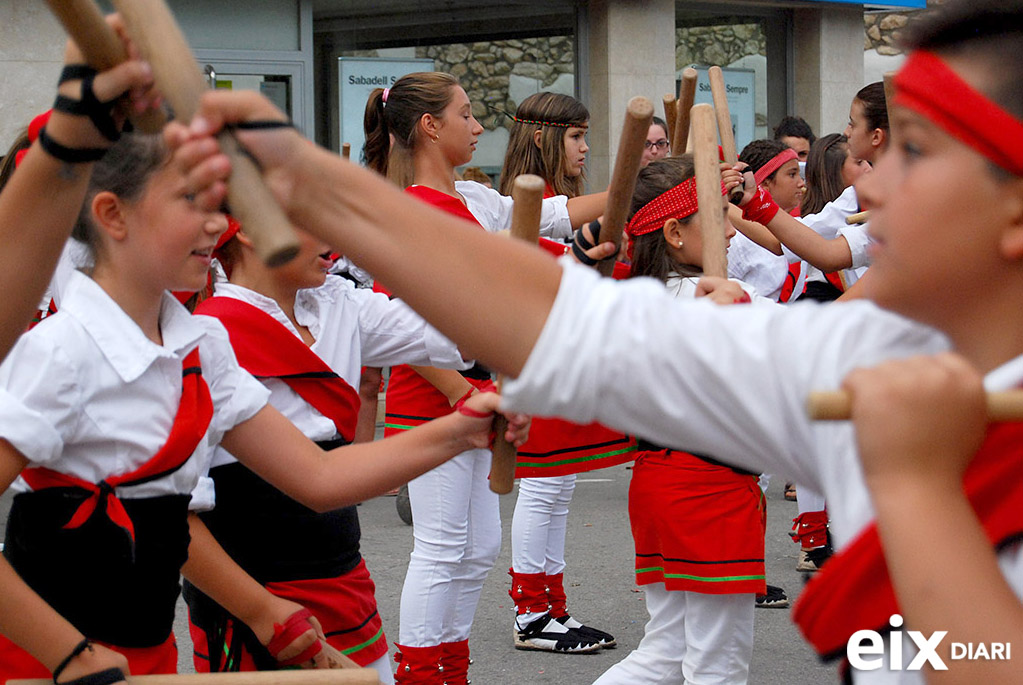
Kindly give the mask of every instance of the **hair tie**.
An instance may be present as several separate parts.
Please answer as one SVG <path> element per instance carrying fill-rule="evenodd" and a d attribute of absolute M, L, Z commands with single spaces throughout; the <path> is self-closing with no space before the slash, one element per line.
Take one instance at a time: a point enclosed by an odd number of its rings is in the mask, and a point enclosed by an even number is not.
<path fill-rule="evenodd" d="M 48 122 L 52 113 L 52 109 L 44 112 L 33 118 L 28 127 L 27 132 L 27 138 L 29 143 L 29 147 L 37 141 L 40 132 Z M 26 148 L 15 153 L 15 168 L 20 165 L 29 148 Z"/>
<path fill-rule="evenodd" d="M 388 88 L 384 88 L 382 92 L 381 100 L 383 105 L 387 105 L 386 104 L 389 94 L 390 89 Z"/>

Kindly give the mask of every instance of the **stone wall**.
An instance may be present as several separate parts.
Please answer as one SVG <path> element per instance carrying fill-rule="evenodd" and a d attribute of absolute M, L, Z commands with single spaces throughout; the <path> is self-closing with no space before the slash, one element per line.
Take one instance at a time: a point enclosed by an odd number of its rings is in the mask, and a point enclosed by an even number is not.
<path fill-rule="evenodd" d="M 692 64 L 707 65 L 731 65 L 744 57 L 758 55 L 766 57 L 766 38 L 760 24 L 733 24 L 729 25 L 684 27 L 676 29 L 676 69 L 680 70 Z"/>
<path fill-rule="evenodd" d="M 916 10 L 911 10 L 906 12 L 868 12 L 864 14 L 864 26 L 865 32 L 864 51 L 874 50 L 878 55 L 893 56 L 904 54 L 899 45 L 900 33 L 907 25 L 911 16 Z M 940 4 L 945 0 L 927 0 L 927 6 L 932 7 Z"/>
<path fill-rule="evenodd" d="M 571 36 L 549 37 L 440 45 L 421 46 L 415 47 L 415 57 L 432 59 L 436 70 L 450 73 L 459 78 L 472 103 L 474 115 L 487 130 L 508 129 L 512 121 L 502 113 L 513 114 L 521 100 L 532 93 L 543 90 L 574 94 L 574 42 Z M 749 56 L 766 56 L 766 39 L 758 23 L 720 26 L 680 27 L 676 32 L 676 68 L 681 69 L 691 64 L 712 64 L 729 65 Z M 375 50 L 360 50 L 343 53 L 347 56 L 381 56 Z"/>

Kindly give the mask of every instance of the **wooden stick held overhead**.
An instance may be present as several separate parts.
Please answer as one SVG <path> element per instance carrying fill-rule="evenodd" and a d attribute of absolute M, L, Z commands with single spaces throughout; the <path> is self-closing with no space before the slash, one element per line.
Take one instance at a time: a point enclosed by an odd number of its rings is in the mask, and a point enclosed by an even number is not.
<path fill-rule="evenodd" d="M 721 68 L 717 66 L 711 66 L 708 72 L 714 108 L 717 118 L 717 124 L 720 137 L 724 160 L 726 163 L 733 164 L 737 163 L 737 153 L 727 97 L 727 93 Z"/>
<path fill-rule="evenodd" d="M 852 398 L 846 391 L 819 391 L 811 392 L 807 401 L 807 414 L 813 420 L 850 420 L 851 414 Z M 987 397 L 987 413 L 989 422 L 1014 421 L 1023 421 L 1023 389 L 998 392 L 988 392 Z"/>
<path fill-rule="evenodd" d="M 626 218 L 634 190 L 637 176 L 642 160 L 645 141 L 653 115 L 653 104 L 646 98 L 637 96 L 632 98 L 628 103 L 614 169 L 608 189 L 607 206 L 600 232 L 599 242 L 612 242 L 620 247 Z M 610 276 L 614 267 L 614 259 L 600 261 L 596 269 L 604 276 Z"/>
<path fill-rule="evenodd" d="M 672 156 L 678 156 L 683 154 L 687 151 L 690 131 L 690 112 L 694 103 L 698 77 L 698 73 L 692 66 L 683 70 L 677 110 L 677 117 L 671 143 Z"/>
<path fill-rule="evenodd" d="M 692 107 L 691 118 L 694 141 L 694 161 L 696 176 L 698 207 L 697 215 L 701 229 L 703 272 L 704 276 L 727 277 L 727 262 L 725 232 L 722 213 L 721 174 L 717 146 L 718 134 L 716 128 L 714 111 L 710 104 L 702 103 Z"/>
<path fill-rule="evenodd" d="M 94 0 L 47 0 L 47 5 L 79 47 L 89 65 L 101 71 L 109 69 L 127 60 L 128 56 L 121 41 L 107 22 Z M 167 120 L 162 112 L 156 111 L 137 113 L 120 104 L 123 113 L 139 131 L 152 134 L 161 132 Z"/>
<path fill-rule="evenodd" d="M 346 142 L 341 145 L 343 146 L 341 150 L 343 159 L 350 159 L 351 149 L 351 144 Z"/>
<path fill-rule="evenodd" d="M 669 145 L 674 138 L 674 134 L 678 112 L 678 104 L 674 95 L 666 94 L 662 97 L 665 117 L 665 121 L 667 128 L 666 132 Z"/>
<path fill-rule="evenodd" d="M 184 122 L 190 121 L 198 110 L 200 99 L 206 89 L 206 81 L 177 23 L 163 0 L 113 0 L 113 4 L 122 16 L 129 35 L 152 66 L 157 86 L 172 107 L 176 118 Z M 232 213 L 252 240 L 255 251 L 269 266 L 284 264 L 298 253 L 298 242 L 291 224 L 264 183 L 259 169 L 230 132 L 225 131 L 217 136 L 221 149 L 231 159 L 232 173 L 228 187 L 228 201 Z"/>
<path fill-rule="evenodd" d="M 538 243 L 543 194 L 545 189 L 545 181 L 537 175 L 524 174 L 516 177 L 513 184 L 512 197 L 514 202 L 511 231 L 512 237 L 534 245 Z M 498 494 L 507 494 L 512 491 L 517 458 L 516 448 L 503 437 L 507 428 L 507 420 L 499 414 L 494 421 L 495 440 L 492 449 L 492 463 L 489 480 L 489 489 Z M 497 383 L 499 390 L 503 380 L 499 375 Z"/>
<path fill-rule="evenodd" d="M 130 685 L 379 685 L 379 674 L 375 669 L 367 668 L 358 669 L 257 671 L 249 672 L 151 675 L 128 676 L 126 682 Z M 43 679 L 23 679 L 7 681 L 9 685 L 52 685 L 53 680 L 49 678 Z"/>

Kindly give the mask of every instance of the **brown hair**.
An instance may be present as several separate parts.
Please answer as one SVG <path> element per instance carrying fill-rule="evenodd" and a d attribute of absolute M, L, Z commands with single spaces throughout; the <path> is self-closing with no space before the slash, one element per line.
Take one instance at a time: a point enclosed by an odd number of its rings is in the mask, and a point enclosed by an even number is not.
<path fill-rule="evenodd" d="M 570 96 L 556 93 L 541 92 L 528 96 L 517 108 L 502 169 L 499 189 L 502 194 L 510 195 L 514 179 L 520 174 L 536 174 L 549 184 L 556 194 L 573 197 L 583 194 L 583 176 L 569 177 L 565 172 L 564 134 L 569 126 L 587 127 L 590 113 L 580 101 Z M 541 131 L 540 146 L 535 145 L 534 135 L 537 130 Z"/>
<path fill-rule="evenodd" d="M 640 170 L 637 180 L 628 216 L 629 221 L 643 207 L 668 190 L 693 177 L 695 172 L 692 154 L 688 154 L 656 160 Z M 702 268 L 677 262 L 668 252 L 662 230 L 656 230 L 634 238 L 630 277 L 649 276 L 665 282 L 674 274 L 684 277 L 699 276 L 702 272 Z M 682 224 L 688 224 L 692 217 L 677 219 Z"/>
<path fill-rule="evenodd" d="M 0 163 L 0 190 L 2 190 L 15 170 L 17 153 L 30 148 L 33 143 L 29 140 L 28 129 L 23 129 L 16 138 Z"/>
<path fill-rule="evenodd" d="M 97 194 L 104 191 L 113 193 L 126 202 L 133 203 L 140 199 L 150 178 L 169 161 L 168 151 L 160 134 L 147 134 L 133 132 L 123 134 L 120 138 L 93 167 L 87 191 L 76 223 L 72 230 L 71 236 L 88 246 L 95 256 L 98 245 L 92 215 L 92 202 Z"/>
<path fill-rule="evenodd" d="M 415 149 L 417 126 L 423 115 L 427 113 L 439 118 L 452 99 L 453 89 L 459 85 L 458 80 L 452 75 L 441 72 L 417 72 L 402 77 L 391 86 L 384 102 L 384 89 L 374 89 L 369 98 L 364 115 L 365 146 L 361 155 L 367 166 L 386 176 L 401 187 L 406 187 L 412 183 L 412 154 Z"/>
<path fill-rule="evenodd" d="M 801 217 L 820 212 L 827 203 L 836 199 L 846 189 L 842 176 L 842 169 L 849 154 L 847 137 L 842 134 L 834 133 L 823 136 L 811 145 L 806 166 L 806 192 L 800 209 Z"/>

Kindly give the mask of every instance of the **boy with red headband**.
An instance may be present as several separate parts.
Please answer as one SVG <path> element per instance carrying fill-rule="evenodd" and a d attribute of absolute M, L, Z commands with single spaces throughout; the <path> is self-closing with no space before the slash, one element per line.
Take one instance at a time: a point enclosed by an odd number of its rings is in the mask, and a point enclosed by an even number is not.
<path fill-rule="evenodd" d="M 819 308 L 811 304 L 775 310 L 671 302 L 658 283 L 604 281 L 585 269 L 554 262 L 528 247 L 474 233 L 456 220 L 408 201 L 383 182 L 324 152 L 308 148 L 295 133 L 241 131 L 244 142 L 261 161 L 294 221 L 316 232 L 388 283 L 466 352 L 514 378 L 506 383 L 505 404 L 518 410 L 560 415 L 577 422 L 597 420 L 675 449 L 707 451 L 738 466 L 770 470 L 821 490 L 829 500 L 836 554 L 809 585 L 795 616 L 820 654 L 842 656 L 856 630 L 885 630 L 899 609 L 874 527 L 874 510 L 858 458 L 851 424 L 815 424 L 805 418 L 805 401 L 810 390 L 838 387 L 850 371 L 891 359 L 955 350 L 984 375 L 989 391 L 1023 382 L 1023 124 L 1023 107 L 1015 78 L 1023 69 L 1023 2 L 950 2 L 930 11 L 914 33 L 913 46 L 934 54 L 911 57 L 896 84 L 900 92 L 891 123 L 895 144 L 857 184 L 860 201 L 871 209 L 874 263 L 868 291 L 877 304 L 859 301 Z M 1005 630 L 1002 642 L 1017 638 L 1023 582 L 1023 435 L 1001 440 L 998 434 L 1023 432 L 1021 424 L 1002 424 L 975 455 L 965 480 L 975 514 L 988 535 L 987 557 L 948 556 L 945 563 L 994 580 L 995 586 L 972 594 L 973 612 Z M 192 133 L 200 138 L 226 121 L 282 117 L 267 102 L 252 95 L 209 93 Z M 904 629 L 901 661 L 853 673 L 856 682 L 921 682 L 920 672 L 907 669 L 917 651 Z M 950 630 L 943 644 L 984 640 L 956 601 L 940 616 L 949 626 L 909 622 L 912 630 Z M 196 183 L 224 177 L 224 159 L 217 155 L 196 166 L 191 176 Z M 760 197 L 752 210 L 768 223 L 778 209 Z M 476 294 L 454 315 L 449 299 L 470 290 Z M 996 671 L 1010 662 L 979 661 L 967 665 Z M 224 189 L 215 181 L 202 192 L 216 198 Z M 921 81 L 938 78 L 943 90 L 922 88 Z M 827 592 L 830 577 L 837 578 L 840 594 Z M 930 600 L 941 610 L 947 591 Z M 400 228 L 413 221 L 419 229 L 411 235 Z M 899 657 L 886 640 L 886 660 Z M 957 97 L 946 97 L 952 82 Z"/>

